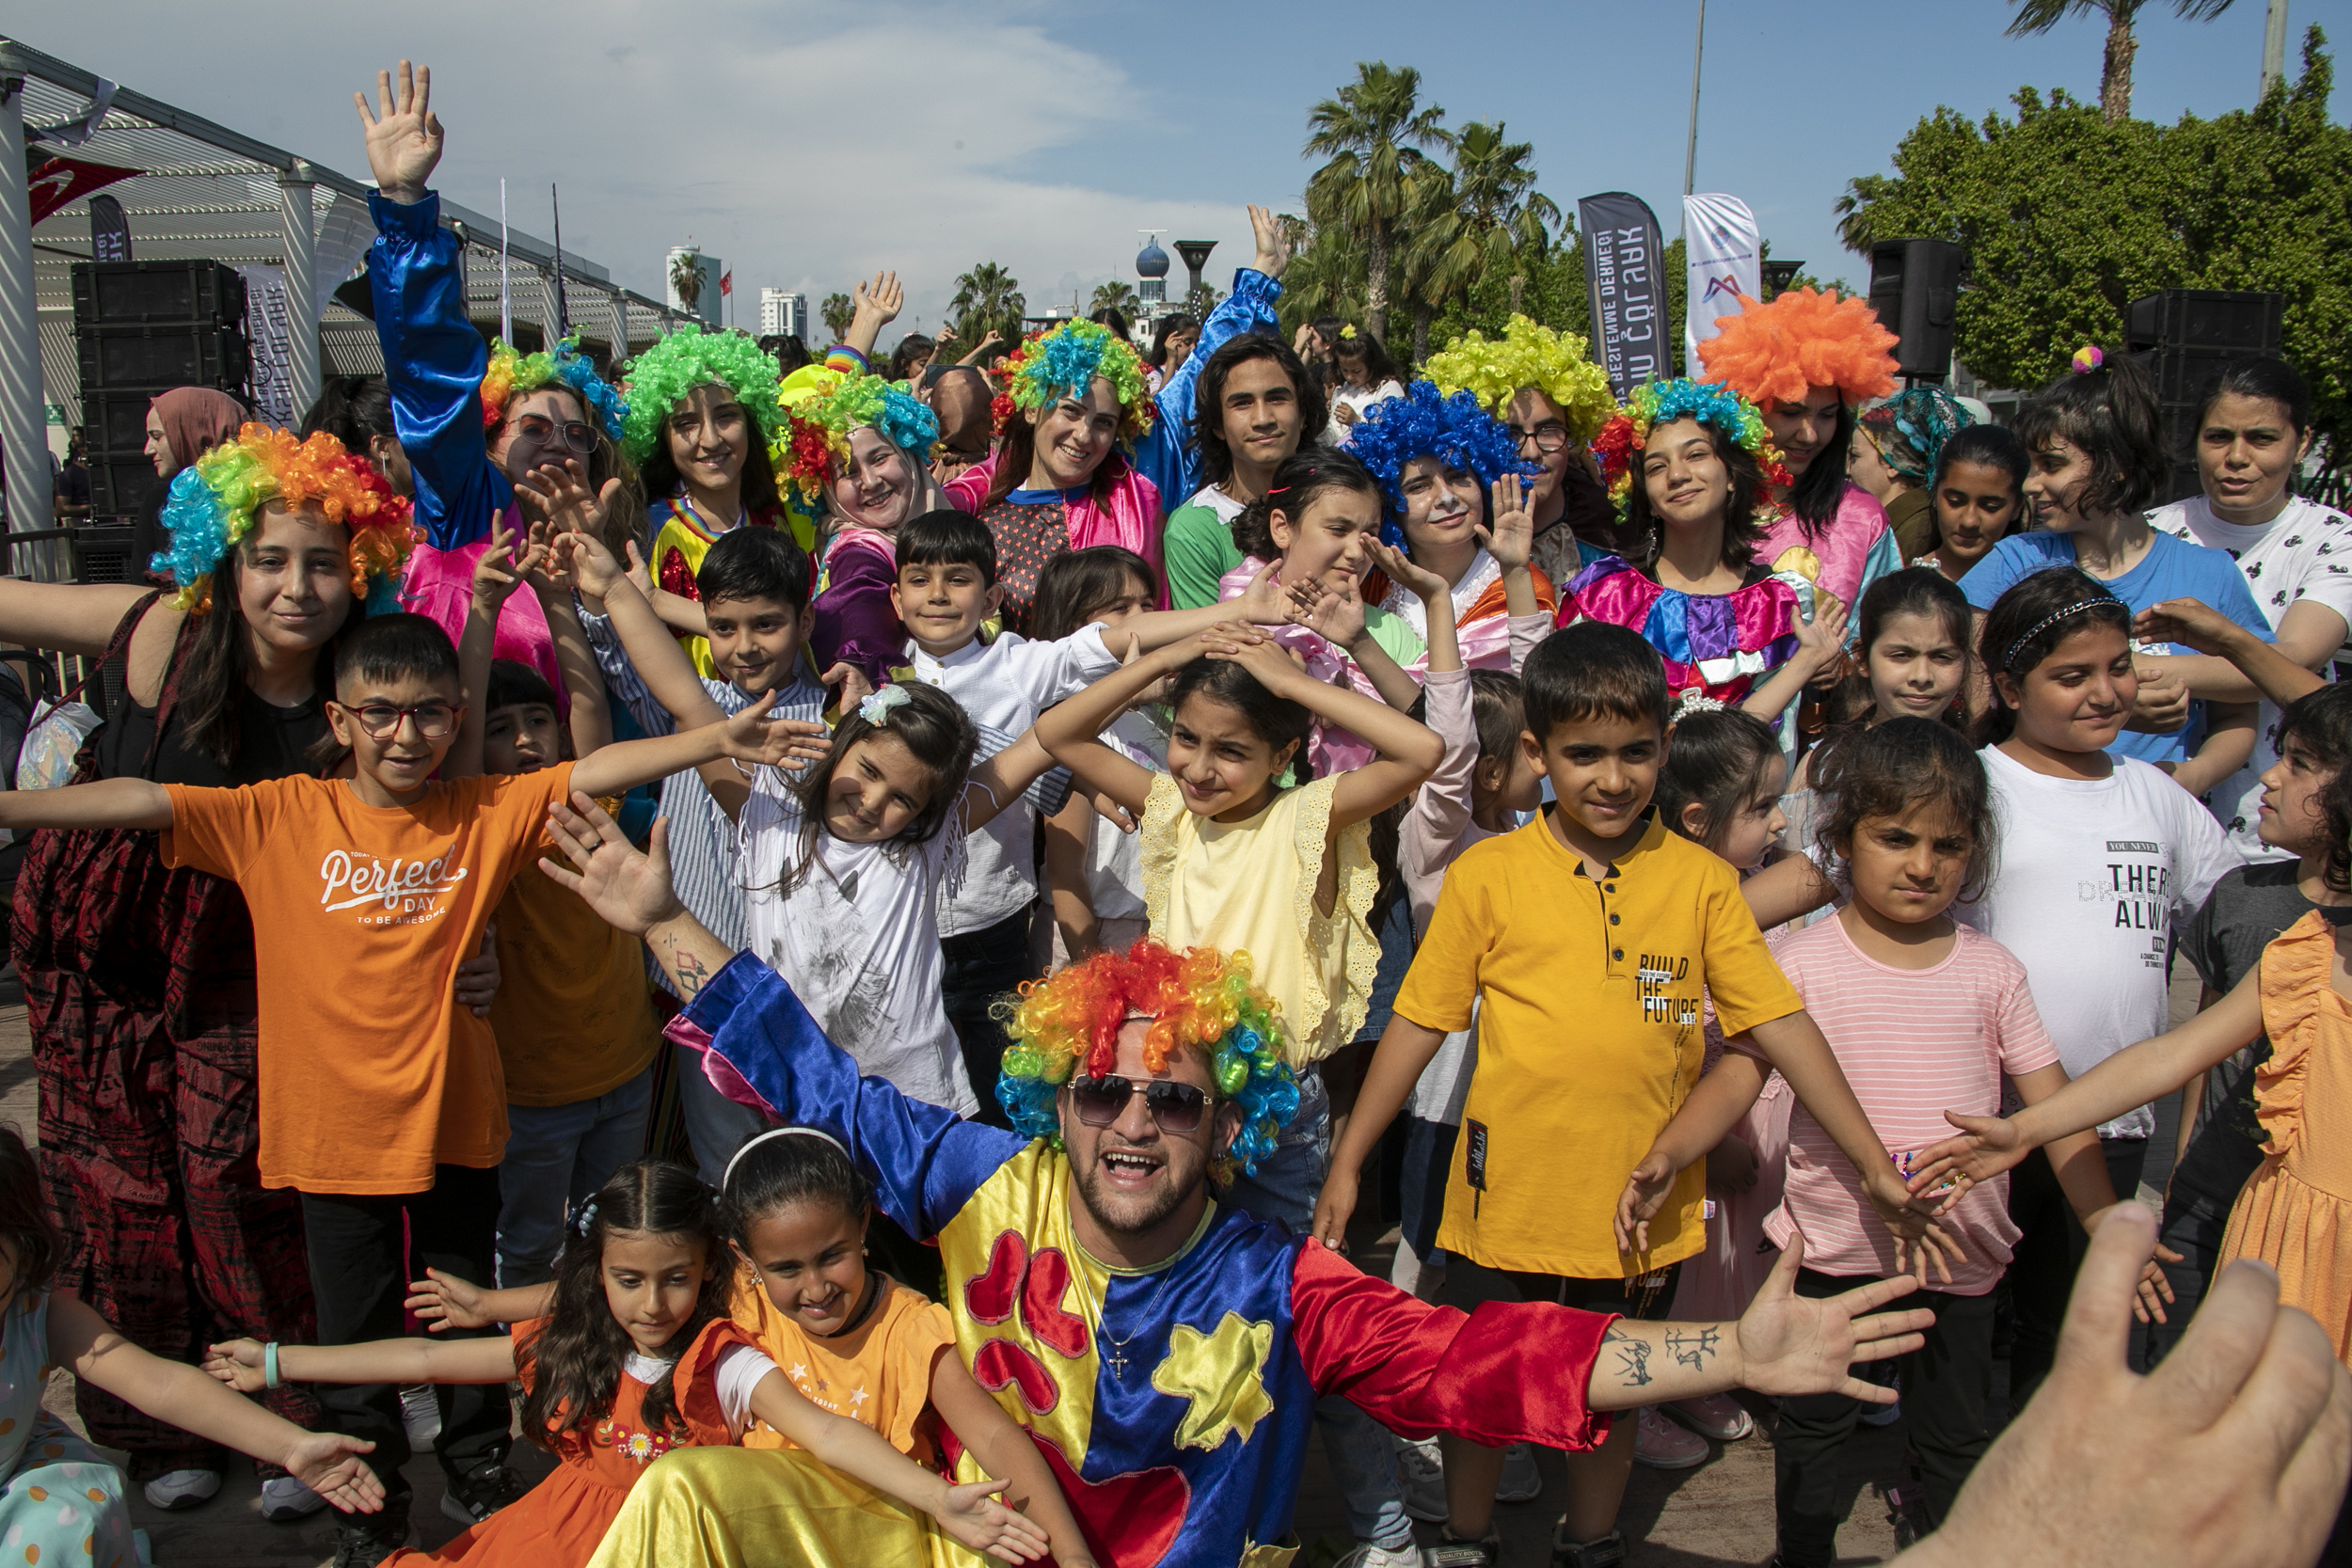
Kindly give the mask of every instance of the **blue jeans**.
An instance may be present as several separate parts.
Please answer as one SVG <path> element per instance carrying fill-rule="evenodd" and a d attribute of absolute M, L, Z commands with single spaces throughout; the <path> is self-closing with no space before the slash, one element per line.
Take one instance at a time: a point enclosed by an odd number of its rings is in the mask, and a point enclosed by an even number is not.
<path fill-rule="evenodd" d="M 1412 1524 L 1405 1513 L 1392 1440 L 1388 1430 L 1343 1396 L 1332 1395 L 1316 1402 L 1317 1426 L 1341 1490 L 1352 1532 L 1358 1540 L 1394 1549 L 1411 1544 Z M 1240 1175 L 1217 1195 L 1220 1200 L 1263 1221 L 1279 1222 L 1301 1237 L 1311 1231 L 1314 1207 L 1328 1165 L 1331 1107 L 1319 1073 L 1310 1072 L 1301 1080 L 1299 1112 L 1281 1135 L 1276 1154 L 1259 1164 L 1255 1175 Z"/>
<path fill-rule="evenodd" d="M 503 1289 L 550 1280 L 568 1213 L 603 1186 L 618 1167 L 643 1157 L 652 1096 L 652 1069 L 648 1069 L 602 1096 L 554 1107 L 509 1105 L 510 1136 L 499 1174 L 501 1201 L 496 1238 L 498 1283 Z"/>

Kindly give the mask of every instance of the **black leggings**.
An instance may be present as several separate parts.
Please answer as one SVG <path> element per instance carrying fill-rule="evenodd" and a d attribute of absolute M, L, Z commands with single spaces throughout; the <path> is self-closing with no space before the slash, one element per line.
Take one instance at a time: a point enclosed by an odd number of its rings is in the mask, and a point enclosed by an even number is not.
<path fill-rule="evenodd" d="M 2008 1273 L 2015 1314 L 2015 1336 L 2010 1356 L 2010 1406 L 2012 1413 L 2021 1412 L 2050 1370 L 2076 1270 L 2086 1251 L 2089 1239 L 2060 1186 L 2043 1149 L 2036 1149 L 2011 1172 L 2009 1203 L 2010 1217 L 2021 1231 Z M 2147 1148 L 2146 1139 L 2101 1139 L 2102 1148 L 2117 1198 L 2128 1200 L 2137 1192 Z"/>

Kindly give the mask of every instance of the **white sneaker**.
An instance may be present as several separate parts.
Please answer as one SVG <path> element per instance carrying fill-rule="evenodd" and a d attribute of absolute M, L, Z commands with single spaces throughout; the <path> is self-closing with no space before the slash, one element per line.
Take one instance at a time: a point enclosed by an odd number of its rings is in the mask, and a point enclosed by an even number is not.
<path fill-rule="evenodd" d="M 1670 1402 L 1662 1407 L 1663 1412 L 1706 1437 L 1724 1442 L 1743 1440 L 1755 1432 L 1755 1423 L 1751 1415 L 1736 1401 L 1724 1393 L 1692 1400 Z"/>
<path fill-rule="evenodd" d="M 1711 1454 L 1707 1441 L 1661 1415 L 1654 1406 L 1641 1408 L 1635 1451 L 1636 1462 L 1652 1467 L 1668 1470 L 1687 1469 L 1704 1464 Z"/>
<path fill-rule="evenodd" d="M 1397 1457 L 1403 1485 L 1406 1513 L 1414 1519 L 1431 1523 L 1443 1523 L 1448 1516 L 1443 1468 L 1436 1439 L 1417 1442 L 1399 1439 L 1396 1444 Z"/>
<path fill-rule="evenodd" d="M 402 1386 L 400 1392 L 404 1426 L 411 1451 L 420 1453 L 432 1449 L 442 1430 L 436 1386 Z"/>
<path fill-rule="evenodd" d="M 1409 1542 L 1400 1548 L 1391 1548 L 1359 1542 L 1342 1560 L 1343 1568 L 1423 1568 L 1424 1559 L 1419 1544 Z"/>
<path fill-rule="evenodd" d="M 261 1488 L 262 1517 L 272 1522 L 289 1522 L 314 1514 L 326 1506 L 326 1500 L 293 1476 L 284 1476 L 262 1481 Z"/>
<path fill-rule="evenodd" d="M 1525 1443 L 1517 1443 L 1506 1446 L 1502 1469 L 1496 1500 L 1504 1503 L 1520 1503 L 1534 1500 L 1542 1495 L 1543 1481 L 1537 1469 L 1533 1445 Z"/>
<path fill-rule="evenodd" d="M 143 1493 L 150 1505 L 163 1511 L 180 1511 L 195 1508 L 214 1498 L 220 1491 L 223 1481 L 220 1471 L 187 1467 L 168 1472 L 146 1483 Z"/>

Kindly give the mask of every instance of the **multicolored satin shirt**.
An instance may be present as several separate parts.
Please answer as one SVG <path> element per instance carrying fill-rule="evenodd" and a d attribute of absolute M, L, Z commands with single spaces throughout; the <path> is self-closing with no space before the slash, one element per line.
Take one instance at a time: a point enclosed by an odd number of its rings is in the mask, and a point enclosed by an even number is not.
<path fill-rule="evenodd" d="M 707 1073 L 734 1098 L 840 1136 L 876 1184 L 879 1206 L 900 1225 L 940 1245 L 960 1352 L 978 1380 L 1037 1441 L 1102 1562 L 1120 1568 L 1272 1568 L 1292 1560 L 1292 1518 L 1316 1397 L 1338 1392 L 1400 1433 L 1453 1432 L 1493 1447 L 1518 1440 L 1588 1450 L 1607 1436 L 1609 1418 L 1585 1408 L 1586 1385 L 1611 1316 L 1546 1306 L 1487 1304 L 1470 1315 L 1421 1303 L 1318 1245 L 1214 1202 L 1178 1258 L 1150 1274 L 1115 1270 L 1089 1256 L 1073 1232 L 1070 1163 L 1047 1143 L 965 1120 L 857 1073 L 853 1061 L 828 1042 L 787 986 L 755 958 L 739 954 L 673 1025 L 673 1037 L 705 1050 Z"/>

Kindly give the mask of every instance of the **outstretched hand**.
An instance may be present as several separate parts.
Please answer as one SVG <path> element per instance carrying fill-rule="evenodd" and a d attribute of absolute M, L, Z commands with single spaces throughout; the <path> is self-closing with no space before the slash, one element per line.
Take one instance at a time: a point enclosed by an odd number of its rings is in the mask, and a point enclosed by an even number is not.
<path fill-rule="evenodd" d="M 494 520 L 489 547 L 477 559 L 471 584 L 473 601 L 494 617 L 525 577 L 543 568 L 550 552 L 543 532 L 535 532 L 518 557 L 516 553 L 517 532 Z"/>
<path fill-rule="evenodd" d="M 1506 473 L 1493 482 L 1489 495 L 1491 527 L 1473 525 L 1473 532 L 1504 572 L 1526 567 L 1532 559 L 1534 523 L 1526 482 L 1519 473 Z"/>
<path fill-rule="evenodd" d="M 894 271 L 877 272 L 872 281 L 860 279 L 853 286 L 852 298 L 856 323 L 869 325 L 877 332 L 898 316 L 903 302 L 903 290 Z"/>
<path fill-rule="evenodd" d="M 246 1338 L 210 1345 L 199 1366 L 201 1370 L 237 1391 L 249 1394 L 262 1391 L 266 1386 L 266 1348 L 261 1341 Z"/>
<path fill-rule="evenodd" d="M 1375 537 L 1367 540 L 1368 552 L 1375 564 L 1392 582 L 1427 605 L 1436 605 L 1442 599 L 1450 599 L 1451 586 L 1440 575 L 1415 562 L 1407 552 Z"/>
<path fill-rule="evenodd" d="M 342 1513 L 374 1513 L 381 1509 L 386 1496 L 382 1482 L 359 1456 L 373 1451 L 375 1444 L 335 1433 L 305 1433 L 288 1449 L 279 1461 L 289 1473 Z"/>
<path fill-rule="evenodd" d="M 1319 579 L 1308 579 L 1292 587 L 1287 619 L 1293 624 L 1311 629 L 1343 653 L 1364 636 L 1368 613 L 1358 583 L 1351 578 L 1343 588 L 1335 588 Z"/>
<path fill-rule="evenodd" d="M 2130 630 L 2134 641 L 2145 643 L 2178 643 L 2202 655 L 2222 657 L 2233 635 L 2239 629 L 2233 622 L 2195 597 L 2180 597 L 2160 602 L 2136 614 Z"/>
<path fill-rule="evenodd" d="M 560 463 L 543 463 L 514 482 L 516 492 L 529 503 L 529 509 L 563 532 L 585 532 L 601 538 L 610 511 L 623 485 L 619 477 L 609 479 L 599 491 L 589 484 L 585 469 L 577 457 L 567 457 Z"/>
<path fill-rule="evenodd" d="M 830 750 L 830 734 L 821 722 L 771 717 L 770 712 L 779 693 L 771 689 L 722 722 L 723 754 L 741 762 L 798 768 L 824 757 Z"/>
<path fill-rule="evenodd" d="M 430 71 L 404 59 L 399 63 L 397 90 L 389 71 L 378 71 L 376 110 L 372 113 L 364 93 L 354 92 L 355 103 L 361 121 L 370 166 L 380 193 L 389 201 L 409 206 L 424 198 L 426 183 L 443 153 L 443 128 L 430 110 Z"/>
<path fill-rule="evenodd" d="M 409 1282 L 410 1294 L 404 1302 L 405 1310 L 425 1323 L 429 1333 L 438 1333 L 453 1329 L 474 1330 L 496 1326 L 496 1321 L 484 1309 L 487 1292 L 461 1277 L 428 1268 L 425 1279 Z"/>
<path fill-rule="evenodd" d="M 2013 1121 L 2006 1117 L 1973 1116 L 1947 1110 L 1945 1118 L 1962 1131 L 1960 1135 L 1928 1147 L 1918 1152 L 1908 1183 L 1913 1194 L 1941 1196 L 1933 1211 L 1939 1214 L 1949 1211 L 1971 1187 L 2010 1170 L 2031 1151 Z"/>
<path fill-rule="evenodd" d="M 993 1497 L 1008 1483 L 985 1478 L 977 1481 L 949 1487 L 934 1517 L 947 1533 L 973 1549 L 1018 1561 L 1031 1561 L 1042 1558 L 1050 1548 L 1050 1540 L 1040 1526 Z"/>
<path fill-rule="evenodd" d="M 1268 209 L 1250 204 L 1247 207 L 1253 234 L 1254 252 L 1252 267 L 1271 278 L 1279 278 L 1290 259 L 1290 245 L 1282 219 Z"/>
<path fill-rule="evenodd" d="M 1919 1288 L 1910 1275 L 1875 1282 L 1828 1298 L 1799 1297 L 1794 1287 L 1804 1253 L 1802 1234 L 1794 1236 L 1736 1327 L 1740 1361 L 1740 1384 L 1756 1391 L 1783 1397 L 1834 1393 L 1874 1403 L 1892 1403 L 1897 1391 L 1852 1376 L 1854 1362 L 1888 1359 L 1921 1348 L 1934 1313 L 1922 1309 L 1879 1312 L 1879 1308 Z"/>
<path fill-rule="evenodd" d="M 684 911 L 672 884 L 667 847 L 668 818 L 656 818 L 645 851 L 637 850 L 608 814 L 584 793 L 574 792 L 570 803 L 550 802 L 548 832 L 569 863 L 567 866 L 543 857 L 538 863 L 542 872 L 558 884 L 579 895 L 600 918 L 628 935 L 642 937 L 646 931 Z"/>

